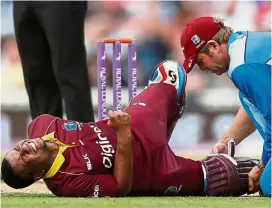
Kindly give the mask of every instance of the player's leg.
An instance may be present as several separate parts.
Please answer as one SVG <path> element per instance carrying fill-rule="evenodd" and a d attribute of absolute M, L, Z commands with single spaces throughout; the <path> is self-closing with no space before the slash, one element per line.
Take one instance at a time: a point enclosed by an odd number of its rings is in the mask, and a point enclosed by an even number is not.
<path fill-rule="evenodd" d="M 262 174 L 260 181 L 260 187 L 262 192 L 264 196 L 271 196 L 271 187 L 272 189 L 271 184 L 271 159 L 270 159 L 265 168 Z"/>
<path fill-rule="evenodd" d="M 51 63 L 50 55 L 50 51 L 48 47 L 46 38 L 34 12 L 30 7 L 31 2 L 17 1 L 12 2 L 14 6 L 13 10 L 15 33 L 22 65 L 26 89 L 29 97 L 30 110 L 32 118 L 33 119 L 42 114 L 48 113 L 55 116 L 62 117 L 62 109 L 61 96 L 56 82 L 54 76 Z"/>
<path fill-rule="evenodd" d="M 150 141 L 153 140 L 157 144 L 167 143 L 168 129 L 167 127 L 170 122 L 179 115 L 179 110 L 180 108 L 177 90 L 175 86 L 169 83 L 162 81 L 153 81 L 153 84 L 151 84 L 131 101 L 129 105 L 124 111 L 128 113 L 132 116 L 132 124 L 138 127 L 136 128 L 141 130 L 141 134 L 144 134 Z M 179 79 L 179 75 L 177 69 L 179 65 L 175 62 L 171 61 L 164 62 L 166 63 L 170 63 L 171 68 L 175 74 L 167 75 L 168 76 L 175 76 L 175 79 Z M 179 90 L 180 94 L 184 93 L 184 85 L 183 88 Z M 184 74 L 180 75 L 184 81 L 186 80 Z M 179 81 L 180 80 L 175 80 L 175 83 Z M 157 68 L 154 70 L 158 70 Z"/>
<path fill-rule="evenodd" d="M 187 76 L 185 71 L 182 66 L 178 63 L 174 61 L 165 61 L 161 63 L 155 68 L 155 69 L 149 81 L 149 85 L 159 83 L 166 83 L 172 85 L 176 88 L 177 91 L 178 101 L 179 110 L 178 110 L 176 115 L 169 121 L 168 122 L 167 126 L 168 132 L 167 136 L 168 140 L 169 141 L 173 131 L 179 118 L 181 118 L 182 114 L 183 114 L 186 102 L 186 95 L 185 88 L 187 80 Z"/>
<path fill-rule="evenodd" d="M 187 76 L 185 71 L 183 67 L 177 62 L 172 60 L 166 60 L 157 65 L 154 70 L 149 80 L 148 86 L 159 83 L 166 83 L 175 87 L 177 91 L 178 100 L 179 102 L 183 101 L 182 99 L 185 95 L 185 88 L 187 80 Z"/>
<path fill-rule="evenodd" d="M 176 156 L 168 145 L 163 146 L 165 147 L 160 146 L 152 149 L 153 157 L 153 171 L 152 190 L 158 195 L 172 195 L 178 196 L 191 195 L 196 195 L 200 196 L 204 195 L 204 180 L 201 162 L 181 157 Z"/>
<path fill-rule="evenodd" d="M 53 67 L 65 104 L 65 108 L 68 119 L 86 122 L 94 121 L 94 114 L 91 99 L 90 85 L 88 77 L 86 54 L 84 42 L 84 22 L 87 5 L 87 1 L 65 1 L 51 2 L 39 2 L 40 5 L 45 4 L 46 10 L 41 6 L 39 11 L 44 25 L 52 54 L 52 59 Z"/>

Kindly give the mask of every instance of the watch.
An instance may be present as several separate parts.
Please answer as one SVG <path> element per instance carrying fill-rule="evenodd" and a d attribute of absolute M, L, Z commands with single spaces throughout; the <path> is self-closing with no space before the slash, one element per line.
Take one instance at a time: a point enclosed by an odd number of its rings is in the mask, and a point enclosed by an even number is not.
<path fill-rule="evenodd" d="M 265 167 L 266 166 L 263 166 L 260 162 L 257 166 L 260 170 L 262 173 L 263 171 Z"/>

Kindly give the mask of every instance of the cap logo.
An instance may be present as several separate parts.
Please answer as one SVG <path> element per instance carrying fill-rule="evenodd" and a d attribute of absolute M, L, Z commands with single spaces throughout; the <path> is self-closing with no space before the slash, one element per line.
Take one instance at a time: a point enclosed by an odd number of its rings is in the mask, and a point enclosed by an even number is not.
<path fill-rule="evenodd" d="M 196 46 L 200 41 L 200 39 L 198 35 L 194 35 L 194 37 L 193 35 L 191 39 L 192 41 Z"/>
<path fill-rule="evenodd" d="M 188 63 L 188 67 L 191 68 L 192 62 L 193 61 L 191 57 Z"/>
<path fill-rule="evenodd" d="M 205 42 L 206 41 L 202 40 L 201 43 L 196 46 L 196 48 L 198 48 L 202 46 Z"/>

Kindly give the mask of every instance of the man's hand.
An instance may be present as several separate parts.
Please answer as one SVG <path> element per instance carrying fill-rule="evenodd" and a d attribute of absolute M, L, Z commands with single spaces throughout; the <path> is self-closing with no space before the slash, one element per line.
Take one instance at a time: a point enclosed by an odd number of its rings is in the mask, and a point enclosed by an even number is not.
<path fill-rule="evenodd" d="M 262 172 L 259 168 L 260 167 L 256 166 L 249 172 L 248 177 L 249 175 L 249 194 L 255 193 L 255 192 L 259 191 L 260 187 L 259 183 Z"/>
<path fill-rule="evenodd" d="M 229 138 L 223 138 L 218 141 L 214 146 L 212 150 L 212 153 L 218 154 L 219 153 L 227 154 L 232 157 L 234 157 L 235 153 L 235 142 L 233 138 L 231 137 L 227 137 Z"/>
<path fill-rule="evenodd" d="M 127 113 L 119 111 L 111 111 L 111 109 L 108 113 L 109 119 L 108 126 L 114 129 L 116 133 L 117 137 L 117 145 L 115 157 L 113 174 L 118 186 L 117 192 L 117 196 L 126 196 L 130 191 L 132 186 L 133 172 L 133 154 L 131 136 L 131 118 Z"/>
<path fill-rule="evenodd" d="M 231 126 L 214 146 L 212 150 L 213 153 L 223 153 L 227 154 L 228 152 L 228 144 L 229 140 L 231 137 L 235 139 L 235 145 L 237 145 L 242 142 L 242 141 L 256 130 L 256 128 L 254 124 L 251 120 L 247 113 L 242 106 L 240 108 Z"/>
<path fill-rule="evenodd" d="M 117 133 L 121 130 L 130 130 L 131 120 L 130 115 L 127 114 L 127 113 L 120 111 L 114 111 L 110 110 L 108 113 L 109 119 L 108 123 L 107 123 L 109 127 L 113 128 L 116 132 Z"/>
<path fill-rule="evenodd" d="M 212 151 L 212 153 L 222 153 L 227 154 L 228 152 L 228 147 L 227 143 L 221 142 L 223 141 L 219 141 L 213 146 Z"/>

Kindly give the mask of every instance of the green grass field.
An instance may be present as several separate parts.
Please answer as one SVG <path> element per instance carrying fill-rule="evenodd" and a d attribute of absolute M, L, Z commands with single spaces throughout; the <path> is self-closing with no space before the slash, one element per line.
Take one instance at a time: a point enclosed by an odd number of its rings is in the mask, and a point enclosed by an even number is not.
<path fill-rule="evenodd" d="M 230 197 L 160 197 L 144 197 L 122 198 L 66 198 L 62 197 L 62 198 L 54 196 L 49 192 L 44 184 L 39 182 L 29 187 L 18 192 L 15 190 L 9 188 L 1 181 L 1 208 L 49 208 L 53 207 L 58 208 L 108 208 L 176 208 L 218 208 L 271 208 L 271 199 L 257 196 L 249 196 L 232 198 Z"/>
<path fill-rule="evenodd" d="M 91 208 L 91 207 L 104 208 L 108 207 L 113 208 L 146 208 L 144 207 L 153 208 L 168 208 L 177 207 L 181 208 L 194 207 L 201 208 L 199 207 L 210 208 L 267 208 L 271 207 L 269 198 L 257 197 L 253 196 L 236 198 L 227 198 L 219 197 L 221 198 L 207 197 L 146 197 L 124 198 L 61 198 L 57 197 L 47 194 L 7 193 L 2 193 L 2 208 L 17 208 L 21 207 L 34 208 L 34 207 L 41 208 L 57 207 L 58 208 L 82 208 L 86 207 Z"/>

